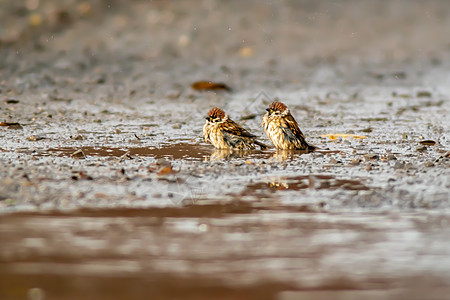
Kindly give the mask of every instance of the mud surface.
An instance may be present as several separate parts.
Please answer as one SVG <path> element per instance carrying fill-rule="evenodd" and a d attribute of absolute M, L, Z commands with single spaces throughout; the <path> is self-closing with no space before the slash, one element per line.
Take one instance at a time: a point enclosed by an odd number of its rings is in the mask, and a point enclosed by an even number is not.
<path fill-rule="evenodd" d="M 280 2 L 160 1 L 0 1 L 0 299 L 139 299 L 143 298 L 230 299 L 445 299 L 450 293 L 450 250 L 449 241 L 450 195 L 450 45 L 447 38 L 450 25 L 450 4 L 446 1 L 284 1 Z M 270 145 L 260 126 L 265 107 L 276 97 L 288 105 L 310 143 L 321 149 L 312 153 L 269 150 L 259 151 L 222 151 L 205 144 L 201 135 L 206 112 L 213 106 L 221 107 L 234 119 Z M 225 84 L 230 89 L 196 90 L 190 85 L 203 80 Z"/>

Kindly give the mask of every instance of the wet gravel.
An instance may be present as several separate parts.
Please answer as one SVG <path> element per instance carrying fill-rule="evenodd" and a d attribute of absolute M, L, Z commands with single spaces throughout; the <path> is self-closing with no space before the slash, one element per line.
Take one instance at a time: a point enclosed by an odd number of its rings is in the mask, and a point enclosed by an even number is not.
<path fill-rule="evenodd" d="M 142 113 L 125 109 L 115 114 L 105 111 L 109 103 L 95 105 L 97 122 L 88 116 L 77 119 L 81 105 L 65 106 L 63 113 L 49 121 L 41 118 L 32 119 L 27 103 L 6 104 L 6 108 L 23 127 L 17 130 L 2 125 L 2 200 L 0 204 L 3 210 L 14 211 L 25 209 L 62 209 L 82 207 L 87 203 L 91 206 L 114 206 L 114 202 L 121 199 L 130 205 L 147 206 L 172 205 L 174 201 L 168 196 L 174 192 L 186 194 L 194 190 L 200 194 L 191 200 L 228 199 L 237 195 L 251 182 L 283 181 L 284 177 L 326 175 L 332 175 L 338 180 L 360 179 L 369 191 L 319 190 L 311 186 L 300 193 L 280 192 L 274 196 L 282 201 L 314 204 L 321 203 L 334 210 L 375 209 L 381 210 L 402 209 L 449 209 L 449 189 L 448 120 L 446 106 L 437 100 L 446 98 L 443 92 L 427 98 L 412 96 L 408 99 L 392 96 L 394 88 L 384 92 L 360 88 L 356 98 L 348 94 L 335 99 L 321 98 L 318 90 L 291 92 L 284 92 L 282 97 L 300 121 L 309 141 L 322 150 L 307 154 L 271 150 L 239 153 L 216 151 L 202 140 L 201 133 L 203 110 L 182 116 L 183 111 L 195 111 L 195 106 L 206 106 L 202 103 L 164 103 L 171 112 L 171 119 L 184 124 L 176 128 L 165 118 L 158 122 L 158 115 L 147 116 L 147 112 L 156 110 L 156 104 L 139 105 Z M 233 108 L 246 97 L 237 93 L 225 96 L 229 114 L 238 120 L 243 114 Z M 253 120 L 240 121 L 253 132 L 259 132 L 266 143 L 271 143 L 261 134 L 260 121 L 261 109 Z M 162 158 L 176 170 L 164 180 L 156 173 L 164 167 L 157 165 Z M 332 138 L 324 135 L 337 133 L 360 135 L 366 138 Z M 308 109 L 296 103 L 297 99 L 308 99 Z M 255 99 L 264 107 L 266 99 Z M 59 104 L 47 103 L 57 111 Z M 9 181 L 14 181 L 16 188 L 10 188 Z M 55 127 L 55 123 L 61 122 L 61 127 Z M 71 118 L 70 122 L 64 123 L 65 118 Z M 177 188 L 170 182 L 175 180 Z"/>

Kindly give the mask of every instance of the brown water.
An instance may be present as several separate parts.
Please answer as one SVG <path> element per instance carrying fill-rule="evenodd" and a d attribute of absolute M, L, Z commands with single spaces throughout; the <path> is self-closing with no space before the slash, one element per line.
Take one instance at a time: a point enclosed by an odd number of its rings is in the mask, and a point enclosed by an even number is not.
<path fill-rule="evenodd" d="M 190 299 L 299 299 L 350 299 L 447 299 L 450 289 L 448 272 L 439 272 L 449 267 L 450 251 L 447 246 L 448 216 L 419 214 L 399 215 L 394 213 L 374 214 L 353 214 L 307 213 L 285 207 L 255 207 L 248 203 L 234 202 L 229 204 L 200 205 L 177 208 L 86 210 L 68 212 L 26 213 L 2 216 L 0 224 L 0 299 L 22 299 L 29 295 L 45 295 L 45 299 L 145 299 L 152 298 L 171 299 L 180 297 Z M 409 264 L 408 272 L 404 272 L 405 264 Z"/>
<path fill-rule="evenodd" d="M 40 153 L 44 155 L 71 156 L 78 150 L 81 150 L 87 156 L 103 156 L 120 157 L 127 154 L 131 156 L 141 156 L 145 157 L 147 156 L 157 158 L 184 159 L 201 159 L 210 155 L 212 149 L 206 146 L 202 146 L 194 144 L 180 143 L 175 143 L 173 144 L 168 144 L 157 147 L 137 147 L 125 148 L 103 147 L 93 147 L 89 146 L 85 147 L 70 147 L 50 148 Z"/>
<path fill-rule="evenodd" d="M 262 151 L 258 150 L 234 150 L 214 149 L 212 145 L 181 143 L 174 143 L 172 144 L 164 144 L 159 147 L 129 147 L 119 148 L 96 146 L 68 147 L 50 148 L 46 150 L 40 150 L 38 155 L 55 155 L 59 157 L 71 157 L 76 156 L 77 151 L 82 151 L 85 156 L 106 157 L 152 157 L 157 159 L 162 158 L 171 159 L 202 160 L 207 159 L 215 160 L 239 158 L 250 158 L 265 159 L 273 157 L 281 161 L 298 158 L 299 156 L 309 152 L 298 150 L 275 151 L 273 150 Z M 321 153 L 325 154 L 338 153 L 341 151 L 317 151 Z"/>

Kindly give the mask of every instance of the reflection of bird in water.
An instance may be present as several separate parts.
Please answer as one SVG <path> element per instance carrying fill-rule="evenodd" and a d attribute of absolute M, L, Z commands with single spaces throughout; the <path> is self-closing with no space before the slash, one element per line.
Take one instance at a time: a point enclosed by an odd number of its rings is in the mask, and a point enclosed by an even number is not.
<path fill-rule="evenodd" d="M 241 158 L 248 155 L 251 152 L 247 150 L 242 150 L 222 149 L 215 149 L 217 150 L 213 151 L 210 157 L 210 160 L 217 160 L 226 159 L 237 158 Z"/>
<path fill-rule="evenodd" d="M 273 156 L 276 160 L 281 161 L 281 162 L 289 159 L 293 159 L 303 154 L 306 154 L 311 152 L 308 150 L 278 150 L 274 152 Z"/>
<path fill-rule="evenodd" d="M 272 190 L 288 190 L 289 188 L 289 184 L 285 182 L 277 181 L 272 181 L 268 183 L 268 187 Z"/>

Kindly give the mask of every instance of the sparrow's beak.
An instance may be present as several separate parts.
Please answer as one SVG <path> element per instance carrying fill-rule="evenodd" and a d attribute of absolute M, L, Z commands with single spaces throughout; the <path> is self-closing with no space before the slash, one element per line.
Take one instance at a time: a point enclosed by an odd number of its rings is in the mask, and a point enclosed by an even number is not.
<path fill-rule="evenodd" d="M 272 110 L 269 108 L 267 108 L 266 111 L 269 112 Z"/>
<path fill-rule="evenodd" d="M 210 121 L 210 117 L 209 116 L 205 118 L 206 120 Z"/>

